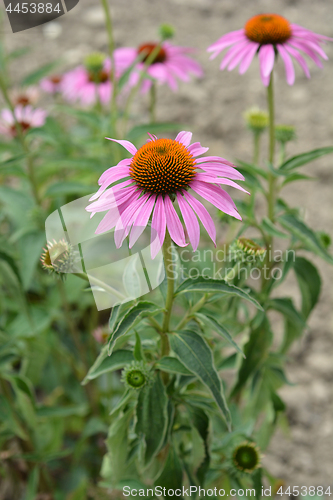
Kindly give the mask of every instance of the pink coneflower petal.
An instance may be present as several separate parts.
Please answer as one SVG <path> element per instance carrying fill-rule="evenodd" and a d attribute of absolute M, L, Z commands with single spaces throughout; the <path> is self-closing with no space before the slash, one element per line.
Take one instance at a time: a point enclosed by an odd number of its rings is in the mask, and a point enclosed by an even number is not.
<path fill-rule="evenodd" d="M 277 49 L 283 60 L 285 65 L 287 83 L 292 86 L 295 80 L 295 72 L 291 57 L 290 56 L 286 50 L 282 45 L 277 44 Z"/>
<path fill-rule="evenodd" d="M 97 234 L 101 234 L 110 230 L 114 228 L 116 225 L 118 221 L 120 216 L 123 212 L 129 205 L 131 203 L 131 199 L 127 199 L 124 203 L 108 211 L 99 224 L 95 232 Z"/>
<path fill-rule="evenodd" d="M 199 244 L 200 236 L 200 227 L 196 216 L 191 208 L 186 201 L 185 201 L 180 193 L 177 193 L 177 199 L 181 213 L 185 223 L 185 227 L 186 227 L 190 242 L 194 251 L 196 250 Z"/>
<path fill-rule="evenodd" d="M 92 212 L 99 212 L 111 209 L 115 207 L 124 202 L 127 198 L 132 197 L 137 189 L 137 186 L 125 188 L 121 192 L 116 195 L 118 196 L 112 196 L 111 200 L 106 200 L 101 197 L 100 196 L 99 200 L 94 202 L 86 208 L 87 211 Z M 111 193 L 112 195 L 112 190 Z"/>
<path fill-rule="evenodd" d="M 126 140 L 118 140 L 106 137 L 106 139 L 117 143 L 121 145 L 128 151 L 132 154 L 134 155 L 137 151 L 137 148 L 130 142 Z"/>
<path fill-rule="evenodd" d="M 190 187 L 198 194 L 218 208 L 224 212 L 236 218 L 241 220 L 241 218 L 237 211 L 235 206 L 231 198 L 224 190 L 219 187 L 212 185 L 207 186 L 207 184 L 203 182 L 197 181 L 191 181 Z"/>
<path fill-rule="evenodd" d="M 164 203 L 165 211 L 167 226 L 168 230 L 173 241 L 179 246 L 183 247 L 187 245 L 185 240 L 185 236 L 183 228 L 178 216 L 168 195 L 164 199 Z"/>
<path fill-rule="evenodd" d="M 152 195 L 146 202 L 137 215 L 133 223 L 133 227 L 130 234 L 129 244 L 129 248 L 132 248 L 135 243 L 145 229 L 147 225 L 156 200 L 156 195 Z"/>
<path fill-rule="evenodd" d="M 313 50 L 310 49 L 307 45 L 292 38 L 288 43 L 288 45 L 293 47 L 294 48 L 302 51 L 312 59 L 319 68 L 323 68 L 323 63 Z"/>
<path fill-rule="evenodd" d="M 295 49 L 291 47 L 287 44 L 285 44 L 284 47 L 289 54 L 295 58 L 303 70 L 307 78 L 310 78 L 310 73 L 307 63 L 301 54 Z"/>
<path fill-rule="evenodd" d="M 227 68 L 228 71 L 232 71 L 238 64 L 242 62 L 243 59 L 247 54 L 249 50 L 249 45 L 247 44 L 240 50 L 236 56 L 232 59 Z"/>
<path fill-rule="evenodd" d="M 260 63 L 263 76 L 266 77 L 270 75 L 273 69 L 275 57 L 275 54 L 274 49 L 272 45 L 265 45 L 260 48 L 259 53 L 259 61 Z"/>
<path fill-rule="evenodd" d="M 214 222 L 207 210 L 202 203 L 195 198 L 188 192 L 184 190 L 183 194 L 186 199 L 192 208 L 199 218 L 213 242 L 216 246 L 216 230 Z"/>
<path fill-rule="evenodd" d="M 221 70 L 225 69 L 232 60 L 237 54 L 243 50 L 243 48 L 247 46 L 249 42 L 245 41 L 243 41 L 229 49 L 224 57 L 221 62 L 220 67 Z"/>
<path fill-rule="evenodd" d="M 153 215 L 151 227 L 151 256 L 153 260 L 160 251 L 165 238 L 166 226 L 166 219 L 163 198 L 160 194 L 157 196 L 155 208 Z"/>
<path fill-rule="evenodd" d="M 192 134 L 193 133 L 184 131 L 185 132 L 181 132 L 176 136 L 175 140 L 181 143 L 185 146 L 189 146 L 192 138 Z"/>
<path fill-rule="evenodd" d="M 208 174 L 218 175 L 223 177 L 227 177 L 231 179 L 240 180 L 244 181 L 245 180 L 243 175 L 234 168 L 228 166 L 222 165 L 224 166 L 208 166 L 205 164 L 203 164 L 199 166 L 203 170 Z"/>
<path fill-rule="evenodd" d="M 244 192 L 247 194 L 251 194 L 250 193 L 236 183 L 228 179 L 223 178 L 219 178 L 213 175 L 198 173 L 195 178 L 197 182 L 198 181 L 199 181 L 211 184 L 222 184 L 231 186 Z"/>
<path fill-rule="evenodd" d="M 244 74 L 246 72 L 250 65 L 252 61 L 255 54 L 256 54 L 259 47 L 259 44 L 255 43 L 252 43 L 248 48 L 248 50 L 246 54 L 243 58 L 240 64 L 239 71 L 240 74 Z"/>
<path fill-rule="evenodd" d="M 121 246 L 125 238 L 128 234 L 136 216 L 138 210 L 145 202 L 148 196 L 147 194 L 142 196 L 135 200 L 131 200 L 131 202 L 123 212 L 121 213 L 119 218 L 115 227 L 115 242 L 117 249 Z"/>
<path fill-rule="evenodd" d="M 196 157 L 202 154 L 203 154 L 209 150 L 209 148 L 202 147 L 200 143 L 201 142 L 197 142 L 192 144 L 187 148 L 190 153 L 191 153 L 193 157 Z"/>

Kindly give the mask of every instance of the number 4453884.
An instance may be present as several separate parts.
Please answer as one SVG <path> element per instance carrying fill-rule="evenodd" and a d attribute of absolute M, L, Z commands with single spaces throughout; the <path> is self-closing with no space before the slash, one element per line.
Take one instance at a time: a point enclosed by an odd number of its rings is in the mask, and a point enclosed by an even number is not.
<path fill-rule="evenodd" d="M 10 13 L 12 12 L 23 13 L 23 14 L 28 13 L 50 13 L 54 12 L 61 13 L 62 11 L 59 3 L 53 7 L 52 3 L 31 3 L 23 2 L 22 5 L 19 1 L 13 9 L 11 3 L 6 7 L 6 11 Z"/>
<path fill-rule="evenodd" d="M 291 496 L 289 495 L 297 496 L 301 495 L 302 496 L 331 496 L 331 490 L 330 486 L 325 489 L 325 492 L 323 486 L 308 486 L 310 487 L 304 486 L 294 486 L 293 485 L 292 490 L 290 486 L 286 489 L 284 491 L 282 486 L 277 490 L 277 495 L 286 495 Z"/>

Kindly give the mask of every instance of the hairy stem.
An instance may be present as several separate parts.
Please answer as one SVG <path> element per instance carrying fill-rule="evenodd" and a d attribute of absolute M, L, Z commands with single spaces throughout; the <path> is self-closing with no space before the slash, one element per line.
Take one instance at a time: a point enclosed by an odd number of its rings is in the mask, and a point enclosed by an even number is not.
<path fill-rule="evenodd" d="M 149 110 L 150 118 L 150 122 L 153 123 L 156 121 L 156 82 L 152 82 L 152 85 L 150 89 L 150 101 Z"/>

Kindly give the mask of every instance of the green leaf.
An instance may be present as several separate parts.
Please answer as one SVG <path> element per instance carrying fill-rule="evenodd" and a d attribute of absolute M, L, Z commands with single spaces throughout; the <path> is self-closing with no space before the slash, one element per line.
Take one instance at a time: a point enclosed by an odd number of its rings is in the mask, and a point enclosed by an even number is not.
<path fill-rule="evenodd" d="M 252 322 L 252 326 L 249 339 L 245 345 L 244 350 L 246 357 L 243 361 L 238 373 L 238 379 L 231 393 L 231 397 L 235 396 L 245 385 L 250 376 L 254 374 L 260 364 L 268 354 L 268 350 L 272 339 L 272 334 L 267 316 L 259 312 Z"/>
<path fill-rule="evenodd" d="M 221 382 L 213 363 L 212 351 L 202 337 L 200 337 L 197 333 L 189 331 L 182 331 L 169 334 L 169 338 L 171 347 L 181 362 L 205 384 L 212 394 L 225 419 L 229 429 L 231 425 L 231 417 L 225 399 Z"/>
<path fill-rule="evenodd" d="M 139 323 L 143 318 L 156 314 L 162 310 L 156 306 L 156 305 L 150 302 L 145 301 L 141 301 L 129 309 L 118 324 L 116 328 L 112 333 L 108 346 L 109 355 L 111 355 L 114 345 L 117 339 L 127 333 Z"/>
<path fill-rule="evenodd" d="M 176 358 L 168 356 L 165 356 L 158 361 L 156 365 L 156 368 L 166 372 L 183 375 L 192 375 L 192 372 L 190 371 Z"/>
<path fill-rule="evenodd" d="M 26 491 L 24 498 L 24 500 L 35 500 L 37 495 L 39 480 L 39 466 L 35 466 L 32 470 L 29 475 Z"/>
<path fill-rule="evenodd" d="M 155 482 L 155 486 L 159 486 L 167 490 L 171 489 L 175 491 L 177 489 L 182 489 L 182 480 L 183 472 L 181 463 L 177 454 L 174 446 L 170 444 L 169 452 L 165 463 L 161 473 L 158 477 Z M 165 498 L 175 497 L 175 495 L 164 495 Z"/>
<path fill-rule="evenodd" d="M 115 487 L 118 482 L 124 477 L 127 467 L 128 430 L 130 421 L 134 415 L 131 409 L 124 414 L 121 413 L 113 422 L 109 428 L 108 437 L 106 441 L 108 452 L 104 457 L 101 472 L 101 476 L 106 479 Z"/>
<path fill-rule="evenodd" d="M 144 354 L 142 348 L 141 340 L 139 335 L 136 331 L 135 333 L 136 341 L 133 353 L 134 354 L 134 358 L 138 361 L 140 361 L 144 360 Z"/>
<path fill-rule="evenodd" d="M 209 278 L 205 278 L 201 276 L 195 278 L 189 278 L 183 281 L 179 287 L 175 290 L 175 295 L 182 293 L 191 291 L 196 292 L 210 293 L 219 292 L 226 295 L 233 295 L 245 299 L 249 301 L 256 306 L 259 310 L 263 310 L 260 304 L 253 298 L 243 290 L 233 285 L 231 285 L 222 280 L 220 280 Z"/>
<path fill-rule="evenodd" d="M 333 264 L 333 257 L 327 253 L 325 249 L 321 244 L 317 236 L 314 231 L 301 221 L 291 214 L 284 214 L 278 218 L 278 220 L 282 226 L 286 229 L 294 236 L 304 244 L 307 249 L 313 252 L 331 264 Z"/>
<path fill-rule="evenodd" d="M 166 394 L 165 387 L 162 382 L 159 374 L 156 374 L 153 382 L 147 387 L 140 391 L 137 406 L 137 416 L 136 433 L 144 438 L 145 443 L 144 458 L 144 463 L 147 465 L 160 450 L 164 442 L 164 439 L 168 424 L 167 413 L 168 398 Z"/>
<path fill-rule="evenodd" d="M 7 57 L 10 61 L 10 59 L 15 59 L 21 57 L 25 55 L 31 51 L 31 47 L 23 47 L 12 51 L 9 53 L 8 53 Z"/>
<path fill-rule="evenodd" d="M 302 297 L 302 313 L 306 319 L 316 304 L 319 298 L 321 287 L 321 279 L 317 269 L 312 263 L 303 257 L 296 257 L 294 264 L 294 269 L 298 282 Z"/>
<path fill-rule="evenodd" d="M 253 173 L 246 169 L 237 167 L 237 169 L 244 177 L 246 186 L 253 189 L 257 189 L 261 191 L 264 191 L 262 186 L 258 179 L 257 178 Z"/>
<path fill-rule="evenodd" d="M 0 259 L 6 262 L 11 268 L 13 272 L 17 278 L 19 283 L 22 284 L 22 282 L 19 270 L 16 264 L 15 260 L 11 255 L 6 252 L 2 250 L 0 250 Z"/>
<path fill-rule="evenodd" d="M 79 182 L 65 181 L 60 182 L 55 182 L 50 185 L 47 189 L 45 193 L 45 197 L 55 197 L 71 195 L 75 194 L 84 196 L 92 193 L 97 190 L 95 186 L 90 186 Z"/>
<path fill-rule="evenodd" d="M 306 323 L 303 316 L 297 311 L 291 299 L 289 298 L 276 298 L 268 301 L 267 304 L 267 309 L 273 309 L 279 312 L 295 324 L 302 328 L 306 328 Z"/>
<path fill-rule="evenodd" d="M 246 357 L 245 356 L 242 350 L 236 343 L 232 338 L 230 334 L 224 326 L 220 324 L 212 317 L 206 314 L 198 313 L 196 313 L 196 316 L 203 321 L 207 323 L 220 335 L 228 342 L 244 357 Z"/>
<path fill-rule="evenodd" d="M 19 245 L 21 258 L 21 275 L 24 288 L 28 289 L 34 276 L 37 264 L 41 255 L 43 251 L 43 247 L 46 241 L 46 237 L 44 231 L 35 231 L 24 235 L 19 241 Z"/>
<path fill-rule="evenodd" d="M 265 232 L 274 237 L 283 238 L 288 238 L 288 235 L 287 235 L 279 230 L 277 228 L 272 222 L 271 220 L 266 217 L 265 216 L 262 220 L 262 228 Z"/>
<path fill-rule="evenodd" d="M 126 139 L 132 142 L 135 141 L 148 133 L 159 135 L 166 132 L 172 132 L 177 131 L 182 129 L 182 126 L 178 123 L 170 123 L 167 122 L 163 123 L 153 123 L 135 126 L 135 127 L 131 129 L 127 135 Z"/>
<path fill-rule="evenodd" d="M 34 85 L 34 84 L 38 83 L 41 79 L 45 77 L 53 71 L 59 64 L 59 60 L 57 61 L 53 61 L 47 64 L 32 72 L 28 75 L 21 81 L 21 85 L 24 86 Z"/>
<path fill-rule="evenodd" d="M 297 173 L 293 173 L 293 174 L 288 175 L 281 185 L 282 187 L 292 182 L 303 180 L 314 180 L 314 178 L 306 175 Z"/>
<path fill-rule="evenodd" d="M 119 369 L 123 368 L 126 364 L 130 364 L 134 359 L 133 352 L 128 350 L 119 349 L 119 350 L 113 352 L 111 356 L 107 356 L 107 351 L 105 350 L 100 358 L 100 362 L 98 363 L 95 362 L 84 379 L 81 385 L 86 385 L 89 381 L 94 379 L 105 373 L 112 372 Z"/>
<path fill-rule="evenodd" d="M 114 408 L 113 408 L 109 414 L 109 415 L 113 415 L 115 413 L 125 405 L 133 396 L 133 391 L 129 390 L 127 390 L 122 396 Z"/>
<path fill-rule="evenodd" d="M 312 161 L 323 156 L 328 154 L 333 153 L 333 147 L 325 147 L 313 150 L 293 157 L 284 162 L 280 167 L 280 170 L 292 170 L 296 168 Z"/>
<path fill-rule="evenodd" d="M 250 173 L 251 174 L 256 174 L 260 176 L 265 179 L 268 179 L 268 173 L 264 170 L 255 165 L 244 162 L 241 160 L 236 160 L 236 165 L 241 167 L 244 170 Z"/>

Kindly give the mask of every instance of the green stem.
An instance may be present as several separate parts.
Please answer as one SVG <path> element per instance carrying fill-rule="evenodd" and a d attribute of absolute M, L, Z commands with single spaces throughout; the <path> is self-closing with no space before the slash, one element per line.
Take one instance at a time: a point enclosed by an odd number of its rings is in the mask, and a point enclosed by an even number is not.
<path fill-rule="evenodd" d="M 177 331 L 182 329 L 195 313 L 201 309 L 211 294 L 204 294 L 204 296 L 186 313 L 184 317 L 179 323 L 176 328 Z"/>
<path fill-rule="evenodd" d="M 125 106 L 123 117 L 123 134 L 126 134 L 127 125 L 129 117 L 129 111 L 134 98 L 136 94 L 139 90 L 141 86 L 143 80 L 146 75 L 146 71 L 148 67 L 152 64 L 155 58 L 158 54 L 161 48 L 161 43 L 159 43 L 149 55 L 145 61 L 143 69 L 141 71 L 139 79 L 136 85 L 132 88 L 130 92 L 127 100 Z"/>
<path fill-rule="evenodd" d="M 33 161 L 31 154 L 25 140 L 21 124 L 17 121 L 14 107 L 9 97 L 6 84 L 4 78 L 0 76 L 0 88 L 3 95 L 4 99 L 10 110 L 12 114 L 17 135 L 20 142 L 23 150 L 27 157 L 27 166 L 28 174 L 33 194 L 37 205 L 41 205 L 41 201 L 39 196 Z"/>
<path fill-rule="evenodd" d="M 278 166 L 282 165 L 285 159 L 285 143 L 280 143 L 280 149 L 279 153 Z"/>
<path fill-rule="evenodd" d="M 254 151 L 253 160 L 253 164 L 257 166 L 259 165 L 260 149 L 260 140 L 261 134 L 257 132 L 254 132 Z"/>
<path fill-rule="evenodd" d="M 115 45 L 114 42 L 112 20 L 109 5 L 107 0 L 101 0 L 102 6 L 104 11 L 105 17 L 106 28 L 108 37 L 108 46 L 111 63 L 111 67 L 110 78 L 112 86 L 112 93 L 110 105 L 111 106 L 110 113 L 111 119 L 111 123 L 113 130 L 114 135 L 118 135 L 116 133 L 117 103 L 116 104 L 117 89 L 117 84 L 115 72 L 115 68 L 114 49 Z"/>
<path fill-rule="evenodd" d="M 275 121 L 274 98 L 273 75 L 272 71 L 269 84 L 267 88 L 267 99 L 269 118 L 269 162 L 273 167 L 274 163 L 275 143 Z M 268 191 L 267 195 L 268 207 L 268 218 L 274 223 L 275 191 L 275 178 L 274 174 L 270 171 L 268 175 Z M 270 269 L 272 265 L 269 258 L 270 254 L 273 255 L 273 246 L 274 242 L 272 236 L 268 235 L 267 240 L 266 266 Z M 263 287 L 265 288 L 270 280 L 265 280 L 263 276 Z"/>
<path fill-rule="evenodd" d="M 274 164 L 275 142 L 275 122 L 274 99 L 273 77 L 273 73 L 272 71 L 269 84 L 267 88 L 267 98 L 269 117 L 269 161 L 272 166 Z M 274 218 L 274 207 L 275 201 L 274 190 L 275 178 L 273 174 L 269 171 L 269 181 L 268 204 L 268 216 L 273 222 Z"/>
<path fill-rule="evenodd" d="M 162 325 L 161 340 L 161 356 L 166 356 L 169 352 L 169 343 L 167 333 L 169 331 L 169 327 L 174 297 L 174 284 L 175 278 L 173 269 L 172 250 L 172 243 L 170 235 L 167 229 L 162 249 L 167 280 L 167 292 L 165 306 L 164 317 Z"/>
<path fill-rule="evenodd" d="M 156 82 L 152 82 L 152 84 L 150 90 L 150 102 L 149 109 L 150 119 L 150 123 L 154 123 L 156 120 Z"/>
<path fill-rule="evenodd" d="M 71 273 L 78 277 L 84 280 L 94 284 L 102 288 L 106 291 L 120 299 L 123 300 L 126 298 L 125 296 L 112 287 L 106 284 L 100 280 L 90 275 L 88 276 L 87 274 L 83 273 Z"/>
<path fill-rule="evenodd" d="M 229 271 L 224 278 L 224 281 L 228 282 L 233 280 L 237 274 L 240 268 L 240 262 L 237 262 Z"/>

